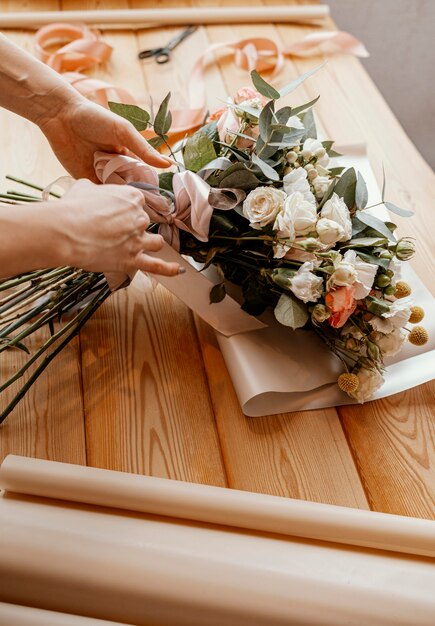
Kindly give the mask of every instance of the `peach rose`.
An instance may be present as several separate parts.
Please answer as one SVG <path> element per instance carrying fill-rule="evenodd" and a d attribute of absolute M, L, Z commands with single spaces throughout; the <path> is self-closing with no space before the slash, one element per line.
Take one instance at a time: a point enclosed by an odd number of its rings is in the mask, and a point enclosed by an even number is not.
<path fill-rule="evenodd" d="M 328 323 L 335 328 L 340 328 L 345 324 L 356 308 L 355 291 L 355 285 L 343 286 L 329 291 L 325 298 L 325 302 L 331 313 L 331 317 L 328 319 Z"/>
<path fill-rule="evenodd" d="M 247 101 L 254 100 L 258 99 L 262 108 L 268 101 L 268 99 L 264 97 L 264 96 L 254 89 L 250 87 L 244 87 L 239 89 L 235 95 L 234 100 L 235 104 L 240 104 Z"/>
<path fill-rule="evenodd" d="M 226 112 L 227 108 L 228 107 L 222 107 L 218 109 L 217 109 L 206 118 L 206 123 L 210 123 L 210 122 L 219 120 L 224 113 Z"/>

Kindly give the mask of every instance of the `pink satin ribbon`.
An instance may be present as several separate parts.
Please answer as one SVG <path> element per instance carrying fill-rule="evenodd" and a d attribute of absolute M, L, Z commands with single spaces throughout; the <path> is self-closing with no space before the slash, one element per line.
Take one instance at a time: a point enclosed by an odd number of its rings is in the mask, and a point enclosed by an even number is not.
<path fill-rule="evenodd" d="M 188 83 L 188 92 L 189 106 L 185 109 L 171 111 L 173 122 L 170 135 L 184 133 L 201 125 L 207 110 L 206 101 L 205 73 L 210 55 L 226 49 L 234 54 L 234 62 L 240 68 L 250 72 L 254 69 L 260 72 L 268 70 L 276 75 L 282 68 L 286 56 L 302 57 L 340 52 L 362 57 L 368 56 L 368 52 L 360 41 L 348 33 L 341 31 L 319 31 L 309 34 L 283 49 L 270 39 L 264 38 L 251 38 L 239 41 L 214 44 L 208 47 L 195 64 Z M 105 107 L 109 99 L 131 104 L 137 103 L 134 97 L 127 91 L 101 80 L 88 77 L 79 71 L 106 62 L 110 57 L 113 48 L 99 39 L 99 32 L 83 26 L 56 23 L 42 28 L 35 34 L 35 49 L 39 58 L 61 73 L 84 96 L 89 97 Z M 60 40 L 63 45 L 53 53 L 48 51 L 49 46 Z M 151 137 L 153 132 L 148 130 L 141 133 L 146 137 Z"/>
<path fill-rule="evenodd" d="M 173 179 L 174 202 L 160 194 L 157 190 L 141 188 L 145 202 L 144 208 L 152 222 L 160 224 L 159 232 L 170 246 L 178 251 L 180 246 L 179 229 L 189 232 L 200 241 L 207 241 L 208 237 L 210 220 L 214 210 L 208 200 L 211 187 L 201 177 L 191 171 L 186 171 L 179 173 L 175 173 Z M 156 171 L 144 162 L 129 156 L 97 152 L 94 157 L 94 165 L 97 177 L 103 183 L 121 184 L 136 183 L 158 187 L 159 181 Z"/>

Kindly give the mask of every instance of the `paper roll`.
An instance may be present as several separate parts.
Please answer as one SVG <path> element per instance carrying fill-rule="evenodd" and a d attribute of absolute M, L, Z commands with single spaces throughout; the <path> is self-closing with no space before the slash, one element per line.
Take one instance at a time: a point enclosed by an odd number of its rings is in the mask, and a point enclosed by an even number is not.
<path fill-rule="evenodd" d="M 115 622 L 62 613 L 18 605 L 0 602 L 0 624 L 4 626 L 124 626 L 119 622 Z"/>
<path fill-rule="evenodd" d="M 0 488 L 10 492 L 127 510 L 253 530 L 276 533 L 284 535 L 426 556 L 435 557 L 435 522 L 427 520 L 392 515 L 336 506 L 165 479 L 9 455 L 0 467 Z"/>
<path fill-rule="evenodd" d="M 302 22 L 325 19 L 329 14 L 329 7 L 325 5 L 281 6 L 217 7 L 188 7 L 165 9 L 130 9 L 70 11 L 4 12 L 0 15 L 0 28 L 26 28 L 35 29 L 41 26 L 55 22 L 66 22 L 76 24 L 98 25 L 107 28 L 124 28 L 139 29 L 145 25 L 156 24 L 191 24 L 285 22 Z"/>

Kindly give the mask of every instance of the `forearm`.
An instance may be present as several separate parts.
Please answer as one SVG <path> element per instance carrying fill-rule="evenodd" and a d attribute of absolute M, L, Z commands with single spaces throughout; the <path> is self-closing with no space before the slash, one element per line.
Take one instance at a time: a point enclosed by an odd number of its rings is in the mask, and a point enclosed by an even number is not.
<path fill-rule="evenodd" d="M 58 115 L 64 107 L 75 101 L 80 101 L 81 97 L 70 85 L 53 70 L 36 59 L 11 42 L 0 33 L 0 106 L 28 119 L 41 126 L 47 120 Z"/>
<path fill-rule="evenodd" d="M 61 201 L 56 202 L 43 202 L 36 204 L 5 206 L 0 206 L 0 278 L 5 278 L 29 271 L 59 266 L 68 264 L 68 246 L 55 226 L 59 219 L 56 213 L 61 211 Z"/>

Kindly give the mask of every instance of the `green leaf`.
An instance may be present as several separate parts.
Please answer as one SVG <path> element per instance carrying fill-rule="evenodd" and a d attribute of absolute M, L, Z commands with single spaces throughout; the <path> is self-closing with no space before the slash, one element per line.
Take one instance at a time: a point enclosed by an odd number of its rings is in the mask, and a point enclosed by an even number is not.
<path fill-rule="evenodd" d="M 168 191 L 173 192 L 173 186 L 172 182 L 174 174 L 173 172 L 163 172 L 158 175 L 159 177 L 159 187 Z"/>
<path fill-rule="evenodd" d="M 310 108 L 319 100 L 320 96 L 317 96 L 316 98 L 311 101 L 299 106 L 294 108 L 291 113 L 292 116 L 297 115 L 301 113 L 307 109 Z"/>
<path fill-rule="evenodd" d="M 385 194 L 386 180 L 385 173 L 385 169 L 383 164 L 382 167 L 382 173 L 383 177 L 382 182 L 382 189 L 381 196 L 382 202 L 384 202 Z"/>
<path fill-rule="evenodd" d="M 414 212 L 410 210 L 403 209 L 390 202 L 384 202 L 386 208 L 390 211 L 403 217 L 409 217 L 414 215 Z"/>
<path fill-rule="evenodd" d="M 332 149 L 332 147 L 335 142 L 331 140 L 327 140 L 322 142 L 322 144 L 325 149 L 329 157 L 335 157 L 342 156 L 341 154 Z"/>
<path fill-rule="evenodd" d="M 280 178 L 277 172 L 269 165 L 264 161 L 258 157 L 254 152 L 252 155 L 252 163 L 258 166 L 264 175 L 269 179 L 277 182 Z"/>
<path fill-rule="evenodd" d="M 345 168 L 343 167 L 335 167 L 337 168 L 333 168 L 329 169 L 330 174 L 334 177 L 339 176 L 341 175 Z"/>
<path fill-rule="evenodd" d="M 197 132 L 187 140 L 183 150 L 183 156 L 185 167 L 192 172 L 196 172 L 216 158 L 216 152 L 214 148 L 213 143 L 206 135 L 200 132 Z"/>
<path fill-rule="evenodd" d="M 274 101 L 272 100 L 266 104 L 261 113 L 259 117 L 259 129 L 260 135 L 265 142 L 269 141 L 270 137 L 270 127 L 273 121 L 274 113 Z"/>
<path fill-rule="evenodd" d="M 210 304 L 217 303 L 221 302 L 225 297 L 226 293 L 225 283 L 220 283 L 213 286 L 210 292 Z"/>
<path fill-rule="evenodd" d="M 278 110 L 275 114 L 276 122 L 279 124 L 287 124 L 287 123 L 289 119 L 293 114 L 291 107 L 287 106 Z"/>
<path fill-rule="evenodd" d="M 359 211 L 355 214 L 360 221 L 368 226 L 391 241 L 395 242 L 396 239 L 385 223 L 381 220 L 375 216 L 371 215 L 364 211 Z"/>
<path fill-rule="evenodd" d="M 258 92 L 267 98 L 275 100 L 280 98 L 280 92 L 266 82 L 255 69 L 251 73 L 251 78 L 254 85 Z"/>
<path fill-rule="evenodd" d="M 306 306 L 301 301 L 294 297 L 286 294 L 282 294 L 274 310 L 274 315 L 278 322 L 293 329 L 302 328 L 307 322 L 309 318 Z"/>
<path fill-rule="evenodd" d="M 351 248 L 356 247 L 366 247 L 381 246 L 388 242 L 387 238 L 371 237 L 362 237 L 360 238 L 356 238 L 351 240 L 341 247 Z"/>
<path fill-rule="evenodd" d="M 147 140 L 149 144 L 153 147 L 157 149 L 158 148 L 165 143 L 165 139 L 167 142 L 168 136 L 166 135 L 162 136 L 158 136 L 150 138 L 152 139 Z"/>
<path fill-rule="evenodd" d="M 359 250 L 358 253 L 358 257 L 360 257 L 363 261 L 383 267 L 384 269 L 388 269 L 388 268 L 390 264 L 390 259 L 377 257 L 377 256 L 366 253 Z"/>
<path fill-rule="evenodd" d="M 318 210 L 320 210 L 326 202 L 332 195 L 335 190 L 336 185 L 336 181 L 332 180 L 327 190 L 321 200 L 318 206 Z"/>
<path fill-rule="evenodd" d="M 165 135 L 169 130 L 171 126 L 172 120 L 171 112 L 168 109 L 169 101 L 171 96 L 171 92 L 169 92 L 160 105 L 154 120 L 154 125 L 153 123 L 155 133 L 159 135 Z"/>
<path fill-rule="evenodd" d="M 256 175 L 245 167 L 244 163 L 236 163 L 231 166 L 220 175 L 218 179 L 218 186 L 221 188 L 235 188 L 247 191 L 253 189 L 258 186 L 260 182 Z"/>
<path fill-rule="evenodd" d="M 356 173 L 354 168 L 350 168 L 346 170 L 337 183 L 333 191 L 340 197 L 342 197 L 348 208 L 350 209 L 354 206 L 355 202 L 356 184 L 357 180 Z"/>
<path fill-rule="evenodd" d="M 356 186 L 355 199 L 355 203 L 358 209 L 363 209 L 366 207 L 368 199 L 368 194 L 367 187 L 365 181 L 360 172 L 358 172 L 358 176 Z"/>
<path fill-rule="evenodd" d="M 144 131 L 148 126 L 150 116 L 148 112 L 135 105 L 117 103 L 109 101 L 108 104 L 109 109 L 116 114 L 126 119 L 133 124 L 137 131 Z"/>
<path fill-rule="evenodd" d="M 272 271 L 272 280 L 279 286 L 283 289 L 289 290 L 291 285 L 291 280 L 297 272 L 286 268 L 278 268 Z"/>
<path fill-rule="evenodd" d="M 308 78 L 318 71 L 319 69 L 323 67 L 324 63 L 323 64 L 311 70 L 300 76 L 279 90 L 279 97 L 283 97 L 287 95 L 293 91 L 298 87 Z"/>
<path fill-rule="evenodd" d="M 305 129 L 305 133 L 304 134 L 305 138 L 312 138 L 317 139 L 317 133 L 315 121 L 314 116 L 312 109 L 309 109 L 302 117 L 302 121 L 304 125 Z"/>

